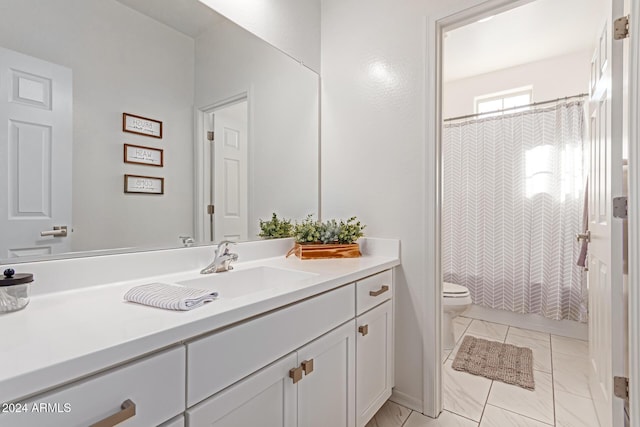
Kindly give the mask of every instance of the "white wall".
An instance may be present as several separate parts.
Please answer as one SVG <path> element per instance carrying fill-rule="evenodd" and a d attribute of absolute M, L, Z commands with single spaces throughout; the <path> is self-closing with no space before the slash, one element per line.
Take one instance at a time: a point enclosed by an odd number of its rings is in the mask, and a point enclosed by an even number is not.
<path fill-rule="evenodd" d="M 262 0 L 201 0 L 221 14 L 300 61 L 313 70 L 319 73 L 320 67 L 320 0 L 273 0 L 266 2 Z"/>
<path fill-rule="evenodd" d="M 322 19 L 322 108 L 322 144 L 321 165 L 322 217 L 346 217 L 356 214 L 368 225 L 366 231 L 369 236 L 401 238 L 401 265 L 396 276 L 396 326 L 395 399 L 434 416 L 440 408 L 430 406 L 438 379 L 437 372 L 441 356 L 436 353 L 435 331 L 437 327 L 436 302 L 425 295 L 438 295 L 441 284 L 432 277 L 425 266 L 435 243 L 426 238 L 433 233 L 433 215 L 438 195 L 426 184 L 437 172 L 431 165 L 435 159 L 426 157 L 426 152 L 434 151 L 435 141 L 426 139 L 427 118 L 425 112 L 426 99 L 435 99 L 427 84 L 427 23 L 430 17 L 440 17 L 479 4 L 481 0 L 416 0 L 404 1 L 400 7 L 396 0 L 323 0 Z M 424 396 L 428 405 L 423 407 Z"/>
<path fill-rule="evenodd" d="M 592 51 L 584 51 L 530 63 L 463 79 L 446 82 L 443 86 L 443 118 L 462 116 L 474 113 L 474 97 L 526 86 L 533 86 L 532 102 L 539 102 L 588 92 L 590 65 Z"/>
<path fill-rule="evenodd" d="M 193 234 L 192 120 L 194 61 L 194 40 L 132 10 L 115 1 L 94 0 L 45 2 L 37 0 L 1 0 L 0 5 L 0 45 L 71 68 L 73 72 L 73 126 L 74 138 L 73 161 L 73 250 L 81 250 L 133 246 L 156 246 L 162 244 L 177 244 L 179 234 Z M 123 163 L 123 142 L 165 149 L 165 168 L 156 168 Z M 164 138 L 158 139 L 122 133 L 122 112 L 150 117 L 164 122 Z M 123 177 L 124 173 L 165 177 L 165 196 L 123 194 Z"/>
<path fill-rule="evenodd" d="M 195 105 L 199 108 L 208 106 L 245 92 L 249 94 L 249 239 L 255 238 L 258 233 L 258 218 L 269 219 L 274 210 L 281 216 L 300 220 L 310 213 L 318 214 L 318 180 L 319 78 L 317 74 L 231 22 L 224 20 L 196 39 L 196 88 Z M 232 45 L 227 40 L 235 40 Z"/>

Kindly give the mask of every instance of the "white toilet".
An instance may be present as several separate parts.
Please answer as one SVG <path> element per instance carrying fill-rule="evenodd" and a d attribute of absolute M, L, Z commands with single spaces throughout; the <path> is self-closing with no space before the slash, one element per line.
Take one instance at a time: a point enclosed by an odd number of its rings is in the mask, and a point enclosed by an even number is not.
<path fill-rule="evenodd" d="M 467 288 L 463 286 L 447 282 L 443 282 L 443 316 L 442 320 L 443 346 L 446 351 L 454 348 L 455 342 L 453 324 L 453 319 L 464 312 L 472 303 L 471 297 Z"/>

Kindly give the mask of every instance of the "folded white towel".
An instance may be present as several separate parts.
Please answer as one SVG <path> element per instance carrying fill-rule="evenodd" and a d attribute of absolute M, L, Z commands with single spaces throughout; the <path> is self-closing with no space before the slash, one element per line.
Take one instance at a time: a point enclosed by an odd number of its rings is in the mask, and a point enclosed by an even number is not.
<path fill-rule="evenodd" d="M 198 307 L 217 298 L 218 293 L 207 290 L 190 288 L 172 284 L 154 283 L 134 287 L 124 295 L 124 299 L 131 302 L 172 310 L 190 310 Z"/>

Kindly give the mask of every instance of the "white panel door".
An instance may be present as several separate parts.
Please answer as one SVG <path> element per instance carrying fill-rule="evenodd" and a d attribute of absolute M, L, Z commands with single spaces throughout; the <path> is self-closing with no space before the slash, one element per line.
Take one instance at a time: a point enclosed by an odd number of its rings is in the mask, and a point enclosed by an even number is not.
<path fill-rule="evenodd" d="M 607 0 L 606 21 L 599 29 L 596 50 L 593 57 L 589 109 L 589 155 L 590 159 L 589 176 L 589 228 L 591 235 L 588 260 L 589 300 L 589 328 L 590 388 L 600 423 L 604 427 L 623 426 L 623 401 L 613 396 L 613 375 L 624 376 L 625 328 L 625 306 L 623 292 L 623 225 L 621 220 L 613 218 L 612 198 L 623 195 L 622 131 L 623 127 L 623 42 L 613 40 L 612 19 L 623 15 L 623 0 Z"/>
<path fill-rule="evenodd" d="M 249 426 L 272 427 L 296 427 L 296 387 L 289 375 L 289 371 L 296 366 L 296 354 L 292 353 L 232 386 L 186 411 L 187 425 L 191 427 L 232 427 Z"/>
<path fill-rule="evenodd" d="M 0 47 L 0 237 L 0 259 L 69 252 L 71 248 L 70 237 L 41 237 L 40 232 L 52 230 L 54 226 L 67 226 L 71 232 L 71 219 L 72 119 L 72 74 L 70 69 Z"/>
<path fill-rule="evenodd" d="M 313 371 L 305 373 L 302 380 L 298 381 L 298 427 L 355 427 L 355 319 L 340 327 L 307 345 L 298 351 L 298 360 L 300 364 L 311 361 L 313 365 Z"/>
<path fill-rule="evenodd" d="M 248 185 L 247 164 L 248 160 L 247 137 L 247 102 L 244 101 L 214 112 L 214 122 L 215 137 L 214 148 L 214 186 L 213 203 L 215 207 L 214 220 L 214 241 L 228 240 L 237 241 L 244 241 L 248 239 Z"/>

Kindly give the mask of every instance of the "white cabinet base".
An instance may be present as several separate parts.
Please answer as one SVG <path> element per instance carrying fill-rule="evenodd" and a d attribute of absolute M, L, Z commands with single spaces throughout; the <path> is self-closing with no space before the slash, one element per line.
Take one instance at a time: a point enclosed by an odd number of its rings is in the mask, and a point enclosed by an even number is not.
<path fill-rule="evenodd" d="M 289 376 L 290 369 L 296 366 L 296 354 L 291 354 L 266 367 L 238 383 L 186 411 L 187 427 L 229 427 L 250 426 L 273 427 L 292 427 L 297 426 L 296 387 Z"/>
<path fill-rule="evenodd" d="M 185 399 L 185 368 L 186 359 L 184 345 L 176 348 L 136 361 L 62 388 L 38 396 L 23 403 L 31 410 L 26 413 L 6 413 L 0 415 L 0 426 L 25 427 L 41 426 L 54 427 L 86 427 L 121 411 L 121 403 L 130 399 L 135 405 L 135 415 L 123 422 L 121 426 L 140 427 L 156 426 L 183 412 Z M 41 411 L 33 412 L 34 405 Z M 63 411 L 59 411 L 53 405 L 58 405 Z"/>
<path fill-rule="evenodd" d="M 364 427 L 391 395 L 393 384 L 393 356 L 392 301 L 388 301 L 383 304 L 365 313 L 357 318 L 358 331 L 357 338 L 357 376 L 356 391 L 357 427 Z M 366 334 L 362 333 L 366 330 Z"/>
<path fill-rule="evenodd" d="M 298 384 L 298 425 L 306 427 L 355 427 L 355 321 L 351 320 L 340 327 L 305 346 L 298 351 L 298 361 L 300 365 L 305 361 L 313 360 L 313 372 L 305 376 Z"/>

